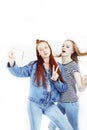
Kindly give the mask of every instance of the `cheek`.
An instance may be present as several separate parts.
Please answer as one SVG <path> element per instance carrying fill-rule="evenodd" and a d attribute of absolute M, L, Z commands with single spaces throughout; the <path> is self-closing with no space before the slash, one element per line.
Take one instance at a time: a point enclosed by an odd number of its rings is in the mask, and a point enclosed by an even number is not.
<path fill-rule="evenodd" d="M 71 51 L 70 50 L 66 53 L 69 55 L 71 55 Z"/>
<path fill-rule="evenodd" d="M 49 47 L 49 53 L 51 53 L 51 49 Z"/>
<path fill-rule="evenodd" d="M 71 50 L 71 54 L 75 53 L 74 52 L 74 50 Z"/>
<path fill-rule="evenodd" d="M 71 55 L 74 51 L 75 50 L 71 49 L 69 51 Z"/>
<path fill-rule="evenodd" d="M 68 50 L 66 50 L 66 55 L 71 55 L 71 50 L 66 49 Z"/>
<path fill-rule="evenodd" d="M 42 56 L 43 55 L 42 52 L 39 52 L 39 55 Z"/>
<path fill-rule="evenodd" d="M 51 54 L 51 51 L 49 49 L 49 54 Z"/>

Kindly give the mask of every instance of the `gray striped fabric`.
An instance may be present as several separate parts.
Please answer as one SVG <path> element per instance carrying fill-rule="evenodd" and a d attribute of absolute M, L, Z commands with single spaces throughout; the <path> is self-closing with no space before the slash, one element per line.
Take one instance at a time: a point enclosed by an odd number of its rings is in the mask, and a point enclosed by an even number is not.
<path fill-rule="evenodd" d="M 63 64 L 65 72 L 66 80 L 67 78 L 68 90 L 66 92 L 62 93 L 61 93 L 60 97 L 60 101 L 63 102 L 74 102 L 78 100 L 77 91 L 76 86 L 76 82 L 74 78 L 74 74 L 73 76 L 74 72 L 79 72 L 79 68 L 77 63 L 73 61 L 70 62 L 66 64 Z"/>

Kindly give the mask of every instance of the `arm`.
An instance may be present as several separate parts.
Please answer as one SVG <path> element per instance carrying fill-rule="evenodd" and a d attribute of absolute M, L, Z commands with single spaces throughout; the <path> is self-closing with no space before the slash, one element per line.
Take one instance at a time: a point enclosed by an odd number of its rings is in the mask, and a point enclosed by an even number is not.
<path fill-rule="evenodd" d="M 32 68 L 32 63 L 30 63 L 27 65 L 23 67 L 18 67 L 16 64 L 14 56 L 14 52 L 12 49 L 8 54 L 8 60 L 7 67 L 10 72 L 15 76 L 20 77 L 26 77 L 30 76 L 30 75 Z"/>
<path fill-rule="evenodd" d="M 74 72 L 74 77 L 76 81 L 77 87 L 80 92 L 84 90 L 87 86 L 87 76 L 85 76 L 81 77 L 81 74 L 78 72 Z"/>
<path fill-rule="evenodd" d="M 51 80 L 51 81 L 56 89 L 61 93 L 67 91 L 67 89 L 68 87 L 66 82 L 65 81 L 63 82 L 59 81 L 61 80 L 55 81 Z"/>
<path fill-rule="evenodd" d="M 20 67 L 16 65 L 16 63 L 14 63 L 14 64 L 11 68 L 9 61 L 7 64 L 7 67 L 10 73 L 17 77 L 29 77 L 31 72 L 31 64 L 25 65 L 27 66 Z"/>

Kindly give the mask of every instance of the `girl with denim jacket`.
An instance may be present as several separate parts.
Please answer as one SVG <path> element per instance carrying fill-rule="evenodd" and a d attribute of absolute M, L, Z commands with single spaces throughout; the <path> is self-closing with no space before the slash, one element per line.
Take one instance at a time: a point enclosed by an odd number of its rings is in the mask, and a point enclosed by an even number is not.
<path fill-rule="evenodd" d="M 22 67 L 18 67 L 16 64 L 14 57 L 14 54 L 11 50 L 8 55 L 9 59 L 9 61 L 7 65 L 8 69 L 14 76 L 21 77 L 30 77 L 30 85 L 28 105 L 28 110 L 30 125 L 30 130 L 40 130 L 41 124 L 42 114 L 46 115 L 56 126 L 57 127 L 62 129 L 60 130 L 73 130 L 67 119 L 65 117 L 60 111 L 58 107 L 55 104 L 55 102 L 58 102 L 59 98 L 59 93 L 62 93 L 66 91 L 67 90 L 67 86 L 62 65 L 60 63 L 56 63 L 56 62 L 53 56 L 51 48 L 47 41 L 43 40 L 36 40 L 36 50 L 37 60 L 35 61 L 30 62 L 29 64 Z"/>
<path fill-rule="evenodd" d="M 68 39 L 67 41 L 66 39 L 62 47 L 62 51 L 60 55 L 57 55 L 57 57 L 62 57 L 62 63 L 65 73 L 67 83 L 68 87 L 68 90 L 65 92 L 60 94 L 60 99 L 58 103 L 58 107 L 64 115 L 66 114 L 68 120 L 73 128 L 73 130 L 79 130 L 78 121 L 79 104 L 78 102 L 77 89 L 78 88 L 79 91 L 83 91 L 86 87 L 87 85 L 87 81 L 86 76 L 81 77 L 80 70 L 79 72 L 78 60 L 78 56 L 86 56 L 87 54 L 87 52 L 83 53 L 81 53 L 76 44 L 73 40 Z M 50 123 L 49 126 L 49 130 L 55 130 L 56 128 L 56 126 L 52 123 Z M 61 127 L 60 130 L 62 130 Z M 76 86 L 77 83 L 77 87 Z"/>

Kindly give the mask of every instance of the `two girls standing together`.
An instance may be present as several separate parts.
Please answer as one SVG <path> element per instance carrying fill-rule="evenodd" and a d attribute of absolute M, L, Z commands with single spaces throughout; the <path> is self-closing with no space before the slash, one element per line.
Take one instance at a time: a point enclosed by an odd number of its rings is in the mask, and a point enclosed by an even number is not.
<path fill-rule="evenodd" d="M 9 59 L 7 66 L 8 70 L 15 76 L 20 77 L 30 77 L 29 93 L 28 108 L 28 112 L 30 124 L 30 130 L 40 130 L 42 115 L 43 114 L 45 115 L 52 121 L 49 126 L 49 129 L 55 130 L 56 127 L 60 129 L 61 130 L 79 130 L 78 125 L 78 98 L 76 94 L 76 88 L 75 84 L 77 83 L 77 85 L 79 89 L 80 90 L 84 89 L 86 85 L 87 84 L 87 80 L 83 80 L 81 77 L 77 63 L 77 57 L 81 55 L 86 55 L 86 53 L 82 54 L 78 49 L 74 42 L 70 40 L 66 40 L 63 45 L 62 50 L 61 57 L 62 55 L 62 64 L 58 62 L 56 62 L 52 53 L 52 50 L 48 42 L 44 40 L 36 40 L 36 53 L 37 59 L 22 67 L 17 66 L 14 56 L 14 52 L 10 51 L 8 55 Z M 63 114 L 67 114 L 68 121 L 66 118 Z M 58 105 L 55 105 L 56 102 L 58 102 Z"/>

